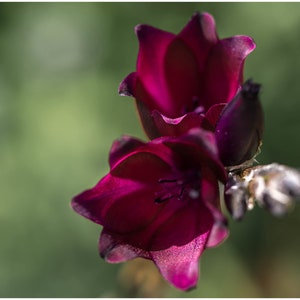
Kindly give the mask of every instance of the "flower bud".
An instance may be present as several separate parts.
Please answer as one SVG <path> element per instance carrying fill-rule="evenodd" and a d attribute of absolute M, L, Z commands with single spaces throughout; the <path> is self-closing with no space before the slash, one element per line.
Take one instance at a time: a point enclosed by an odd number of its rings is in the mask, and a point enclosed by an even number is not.
<path fill-rule="evenodd" d="M 263 131 L 263 111 L 258 96 L 260 89 L 260 85 L 249 80 L 245 82 L 240 91 L 225 107 L 216 126 L 215 134 L 219 150 L 220 157 L 225 166 L 230 170 L 239 169 L 240 165 L 247 166 L 251 166 L 254 158 L 259 151 L 261 143 Z"/>

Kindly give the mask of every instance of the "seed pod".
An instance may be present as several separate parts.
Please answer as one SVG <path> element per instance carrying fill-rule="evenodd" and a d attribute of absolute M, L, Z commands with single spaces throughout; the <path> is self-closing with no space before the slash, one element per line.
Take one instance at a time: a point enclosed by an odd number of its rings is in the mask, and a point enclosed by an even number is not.
<path fill-rule="evenodd" d="M 217 123 L 215 133 L 220 156 L 223 163 L 227 167 L 239 166 L 250 160 L 253 160 L 255 156 L 259 151 L 263 133 L 263 111 L 258 96 L 260 89 L 260 85 L 248 80 L 242 87 L 241 91 L 235 96 L 235 98 L 226 105 Z"/>

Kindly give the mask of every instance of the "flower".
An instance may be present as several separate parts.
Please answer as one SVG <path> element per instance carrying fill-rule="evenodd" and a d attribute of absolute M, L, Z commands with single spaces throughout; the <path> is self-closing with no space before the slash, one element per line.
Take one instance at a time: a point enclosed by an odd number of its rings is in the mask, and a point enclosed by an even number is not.
<path fill-rule="evenodd" d="M 225 182 L 227 176 L 223 166 L 218 157 L 216 144 L 213 133 L 198 129 L 193 129 L 187 134 L 180 137 L 162 137 L 146 143 L 128 136 L 124 136 L 113 143 L 110 154 L 110 172 L 98 182 L 96 186 L 74 197 L 72 201 L 72 207 L 79 214 L 104 227 L 99 242 L 99 253 L 107 261 L 113 263 L 123 262 L 136 257 L 141 257 L 152 260 L 165 278 L 177 288 L 185 290 L 195 287 L 198 279 L 198 261 L 205 248 L 216 246 L 228 236 L 226 221 L 220 210 L 218 181 Z"/>
<path fill-rule="evenodd" d="M 147 25 L 138 25 L 135 29 L 139 42 L 139 50 L 136 71 L 128 75 L 122 82 L 119 88 L 120 95 L 133 96 L 136 100 L 138 111 L 145 131 L 151 139 L 161 136 L 175 136 L 186 133 L 190 129 L 194 127 L 200 127 L 213 130 L 216 121 L 225 104 L 229 102 L 236 94 L 243 80 L 243 69 L 244 61 L 248 54 L 254 50 L 255 45 L 251 37 L 239 35 L 219 40 L 217 34 L 213 17 L 207 13 L 195 13 L 180 33 L 176 35 Z"/>

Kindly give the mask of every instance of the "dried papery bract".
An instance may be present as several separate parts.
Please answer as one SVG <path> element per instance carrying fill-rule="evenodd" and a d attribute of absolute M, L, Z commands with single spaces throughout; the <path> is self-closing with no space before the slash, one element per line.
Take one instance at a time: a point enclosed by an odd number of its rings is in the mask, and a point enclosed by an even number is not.
<path fill-rule="evenodd" d="M 258 204 L 266 209 L 276 216 L 283 216 L 294 206 L 295 202 L 300 196 L 300 172 L 293 168 L 275 163 L 272 164 L 254 167 L 246 177 L 247 179 L 250 193 L 255 199 Z"/>
<path fill-rule="evenodd" d="M 246 210 L 252 209 L 255 203 L 269 211 L 273 215 L 279 217 L 284 215 L 292 209 L 295 203 L 300 197 L 300 172 L 296 169 L 283 165 L 275 163 L 267 165 L 260 165 L 250 168 L 248 168 L 236 174 L 230 173 L 228 182 L 225 187 L 224 197 L 227 208 L 234 219 L 239 220 L 243 218 Z"/>
<path fill-rule="evenodd" d="M 240 176 L 236 174 L 230 173 L 229 175 L 229 179 L 226 184 L 225 186 L 224 195 L 225 204 L 233 219 L 236 220 L 241 220 L 244 216 L 246 212 L 248 207 L 249 195 L 247 188 L 243 180 Z"/>

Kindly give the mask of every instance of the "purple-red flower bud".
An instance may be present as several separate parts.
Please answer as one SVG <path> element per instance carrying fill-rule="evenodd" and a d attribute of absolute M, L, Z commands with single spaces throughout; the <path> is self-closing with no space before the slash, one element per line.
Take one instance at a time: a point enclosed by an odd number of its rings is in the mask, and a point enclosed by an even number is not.
<path fill-rule="evenodd" d="M 262 139 L 263 131 L 263 113 L 260 101 L 258 97 L 260 89 L 260 85 L 248 80 L 242 87 L 240 91 L 231 102 L 226 105 L 217 123 L 215 133 L 220 157 L 225 166 L 232 167 L 247 164 L 248 161 L 252 161 L 255 156 L 259 151 Z"/>

